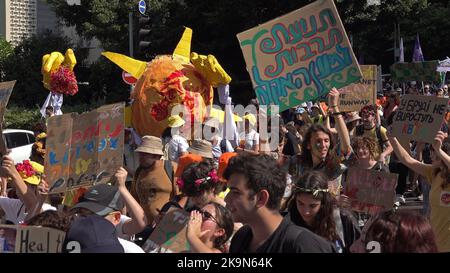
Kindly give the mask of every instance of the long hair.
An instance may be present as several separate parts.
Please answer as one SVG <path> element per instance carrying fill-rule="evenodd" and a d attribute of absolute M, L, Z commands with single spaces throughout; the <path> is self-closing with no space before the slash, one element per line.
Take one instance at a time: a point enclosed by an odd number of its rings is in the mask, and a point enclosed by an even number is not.
<path fill-rule="evenodd" d="M 442 161 L 442 166 L 439 167 L 434 170 L 433 174 L 436 176 L 439 174 L 443 179 L 443 181 L 441 185 L 441 188 L 444 189 L 449 185 L 450 185 L 450 171 L 446 164 L 443 162 Z M 444 140 L 444 141 L 441 148 L 447 155 L 450 155 L 450 142 L 449 138 L 448 138 Z"/>
<path fill-rule="evenodd" d="M 325 159 L 326 162 L 339 162 L 335 159 L 336 155 L 333 151 L 335 147 L 335 142 L 332 134 L 327 128 L 323 126 L 318 124 L 313 124 L 315 125 L 310 126 L 306 133 L 303 141 L 301 147 L 301 153 L 299 157 L 301 164 L 307 168 L 313 169 L 313 163 L 311 150 L 307 148 L 311 141 L 313 133 L 322 132 L 328 135 L 330 139 L 330 144 L 329 149 L 327 155 Z"/>
<path fill-rule="evenodd" d="M 405 211 L 398 211 L 390 210 L 377 215 L 368 229 L 365 236 L 365 243 L 372 241 L 380 242 L 381 252 L 386 253 L 433 253 L 438 252 L 437 246 L 432 228 L 428 220 L 419 214 Z"/>
<path fill-rule="evenodd" d="M 234 229 L 234 224 L 231 213 L 227 208 L 215 202 L 209 202 L 208 204 L 214 205 L 217 222 L 217 225 L 225 230 L 225 233 L 221 236 L 215 239 L 214 242 L 214 247 L 218 249 L 224 249 L 224 244 L 228 241 L 232 234 Z"/>
<path fill-rule="evenodd" d="M 363 136 L 357 136 L 359 137 L 354 137 L 351 145 L 354 152 L 355 152 L 355 154 L 359 147 L 364 146 L 368 148 L 370 156 L 371 156 L 373 160 L 376 160 L 379 156 L 380 151 L 377 142 L 372 138 L 367 137 Z"/>
<path fill-rule="evenodd" d="M 339 237 L 336 231 L 336 224 L 334 218 L 333 212 L 336 205 L 336 201 L 331 193 L 327 192 L 328 186 L 327 180 L 323 173 L 318 171 L 308 171 L 296 181 L 293 188 L 293 194 L 289 204 L 289 210 L 294 216 L 294 218 L 299 215 L 297 224 L 306 227 L 315 233 L 331 241 L 335 241 L 339 239 Z M 312 226 L 307 225 L 301 216 L 296 206 L 296 199 L 299 194 L 311 194 L 315 200 L 321 200 L 321 205 L 319 210 L 315 217 Z M 317 190 L 318 190 L 317 194 L 312 194 Z"/>

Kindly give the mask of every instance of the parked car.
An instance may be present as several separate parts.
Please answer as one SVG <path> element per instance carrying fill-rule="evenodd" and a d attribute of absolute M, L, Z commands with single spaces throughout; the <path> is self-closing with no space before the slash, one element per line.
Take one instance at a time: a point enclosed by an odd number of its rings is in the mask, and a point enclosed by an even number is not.
<path fill-rule="evenodd" d="M 32 131 L 17 129 L 3 129 L 3 135 L 6 142 L 7 149 L 11 150 L 10 151 L 10 155 L 16 164 L 30 158 L 32 147 L 35 141 L 35 137 Z"/>

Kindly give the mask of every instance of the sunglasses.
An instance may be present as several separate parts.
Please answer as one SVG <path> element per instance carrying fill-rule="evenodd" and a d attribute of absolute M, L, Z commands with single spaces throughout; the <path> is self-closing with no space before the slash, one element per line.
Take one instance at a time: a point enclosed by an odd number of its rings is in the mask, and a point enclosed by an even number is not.
<path fill-rule="evenodd" d="M 204 221 L 206 220 L 210 220 L 214 222 L 219 226 L 221 226 L 217 219 L 218 218 L 216 218 L 210 213 L 206 211 L 200 211 L 200 212 L 202 215 L 202 217 Z"/>

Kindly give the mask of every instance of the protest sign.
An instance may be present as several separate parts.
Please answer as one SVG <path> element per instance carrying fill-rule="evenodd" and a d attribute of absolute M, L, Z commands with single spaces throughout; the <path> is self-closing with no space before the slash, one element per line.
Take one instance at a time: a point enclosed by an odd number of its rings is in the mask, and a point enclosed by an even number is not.
<path fill-rule="evenodd" d="M 100 107 L 96 110 L 78 115 L 73 113 L 51 117 L 48 122 L 48 132 L 46 145 L 47 149 L 45 164 L 45 172 L 50 188 L 50 192 L 63 192 L 70 189 L 107 182 L 119 167 L 123 166 L 124 126 L 124 103 L 118 103 Z"/>
<path fill-rule="evenodd" d="M 372 170 L 350 167 L 348 171 L 347 179 L 344 194 L 350 198 L 352 210 L 360 212 L 368 213 L 372 215 L 382 211 L 391 209 L 394 204 L 395 194 L 395 190 L 397 183 L 398 174 L 381 172 Z"/>
<path fill-rule="evenodd" d="M 436 134 L 440 129 L 443 122 L 449 100 L 448 98 L 441 98 L 433 96 L 407 95 L 403 95 L 398 109 L 393 119 L 392 132 L 393 135 L 400 139 L 414 140 L 432 143 Z"/>
<path fill-rule="evenodd" d="M 143 248 L 146 252 L 161 252 L 172 253 L 189 252 L 190 248 L 189 244 L 186 238 L 186 232 L 187 226 L 189 219 L 189 213 L 184 210 L 180 209 L 173 209 L 168 212 L 157 226 L 149 238 L 144 245 Z"/>
<path fill-rule="evenodd" d="M 343 88 L 339 89 L 340 93 L 339 110 L 343 112 L 359 111 L 366 105 L 376 105 L 376 97 L 378 77 L 378 70 L 376 65 L 360 65 L 363 77 L 358 83 L 351 84 Z"/>
<path fill-rule="evenodd" d="M 62 251 L 62 247 L 65 237 L 65 232 L 50 228 L 30 226 L 0 225 L 0 252 L 15 253 L 59 253 Z M 3 248 L 1 244 L 3 241 Z"/>
<path fill-rule="evenodd" d="M 436 59 L 435 61 L 417 62 L 409 63 L 396 63 L 390 66 L 391 73 L 391 77 L 394 82 L 403 82 L 418 81 L 439 82 L 439 73 L 437 72 L 437 68 L 439 63 Z"/>
<path fill-rule="evenodd" d="M 0 132 L 3 132 L 3 120 L 6 108 L 8 102 L 16 81 L 10 81 L 8 82 L 1 82 L 0 85 Z M 7 147 L 2 133 L 0 141 L 0 154 L 3 155 L 7 154 Z"/>
<path fill-rule="evenodd" d="M 272 104 L 279 105 L 279 110 L 282 111 L 308 101 L 313 101 L 325 96 L 332 87 L 341 88 L 359 80 L 362 75 L 337 10 L 332 0 L 320 0 L 237 35 L 253 85 L 256 95 L 261 105 L 268 105 Z"/>

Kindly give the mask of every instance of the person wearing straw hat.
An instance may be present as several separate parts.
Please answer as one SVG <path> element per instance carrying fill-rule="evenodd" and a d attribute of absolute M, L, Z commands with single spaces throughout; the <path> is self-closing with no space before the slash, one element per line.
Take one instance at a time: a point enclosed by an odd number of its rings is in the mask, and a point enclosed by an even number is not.
<path fill-rule="evenodd" d="M 135 172 L 135 176 L 131 185 L 131 194 L 143 208 L 149 224 L 152 223 L 154 219 L 158 214 L 158 210 L 174 196 L 177 194 L 177 188 L 174 181 L 174 171 L 177 167 L 177 165 L 171 161 L 161 160 L 163 153 L 163 148 L 161 139 L 154 136 L 143 136 L 141 145 L 134 151 L 139 154 L 139 166 Z"/>
<path fill-rule="evenodd" d="M 241 141 L 239 146 L 234 150 L 238 153 L 246 152 L 254 155 L 258 155 L 260 150 L 259 133 L 256 131 L 257 127 L 257 120 L 255 115 L 250 113 L 244 116 L 245 124 L 245 130 L 240 137 Z"/>
<path fill-rule="evenodd" d="M 12 224 L 18 224 L 23 223 L 25 219 L 33 214 L 37 211 L 55 210 L 57 209 L 45 203 L 44 202 L 40 208 L 40 194 L 45 194 L 48 190 L 48 185 L 41 177 L 44 171 L 44 166 L 33 161 L 25 160 L 21 163 L 15 164 L 13 160 L 9 155 L 3 156 L 0 171 L 2 176 L 7 177 L 14 184 L 18 198 L 20 199 L 16 199 L 5 197 L 0 197 L 0 206 L 5 212 L 7 223 Z"/>
<path fill-rule="evenodd" d="M 169 141 L 164 149 L 167 150 L 167 158 L 172 161 L 177 162 L 180 156 L 187 154 L 187 150 L 189 147 L 187 140 L 183 137 L 185 121 L 178 115 L 173 115 L 168 118 L 168 124 L 171 129 L 171 135 L 172 137 L 170 141 Z"/>

